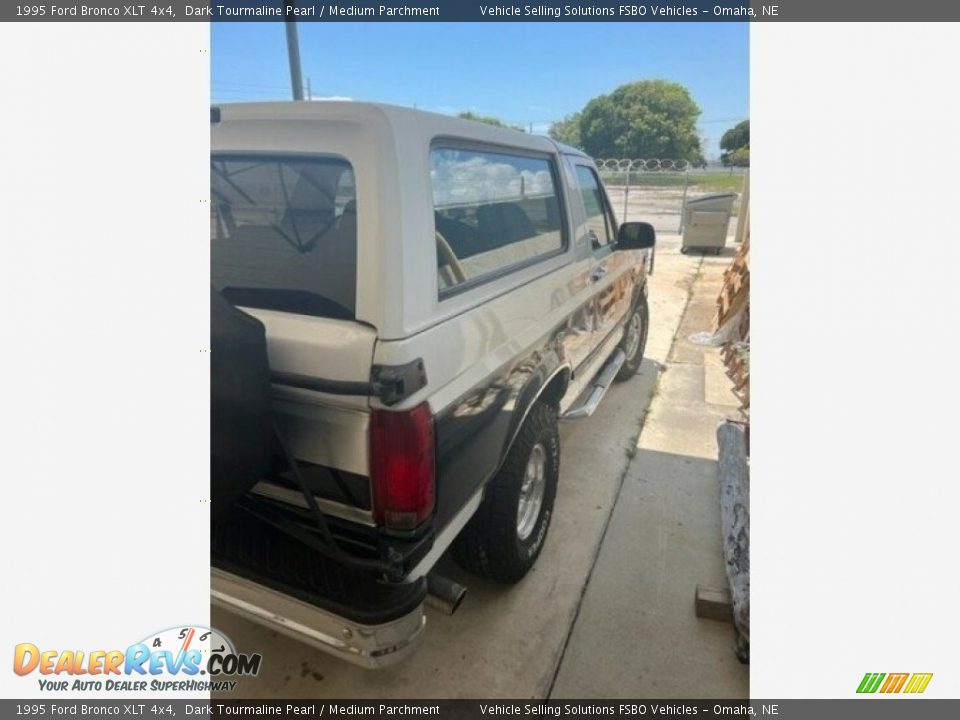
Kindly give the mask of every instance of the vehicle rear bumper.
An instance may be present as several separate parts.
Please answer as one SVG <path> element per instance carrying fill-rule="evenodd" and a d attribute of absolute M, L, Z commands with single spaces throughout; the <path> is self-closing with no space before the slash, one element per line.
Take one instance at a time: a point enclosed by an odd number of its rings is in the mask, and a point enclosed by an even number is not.
<path fill-rule="evenodd" d="M 217 568 L 211 568 L 211 598 L 213 605 L 298 640 L 354 664 L 368 668 L 385 667 L 401 661 L 413 651 L 426 623 L 422 603 L 409 613 L 390 621 L 375 625 L 365 625 L 348 619 L 261 584 Z"/>

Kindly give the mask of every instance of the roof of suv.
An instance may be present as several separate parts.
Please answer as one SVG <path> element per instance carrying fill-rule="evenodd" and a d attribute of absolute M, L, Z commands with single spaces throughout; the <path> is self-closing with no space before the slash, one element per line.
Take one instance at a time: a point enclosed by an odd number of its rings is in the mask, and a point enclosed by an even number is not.
<path fill-rule="evenodd" d="M 413 121 L 422 126 L 427 125 L 435 135 L 470 136 L 485 141 L 516 146 L 522 146 L 546 152 L 557 152 L 586 157 L 581 151 L 558 142 L 546 136 L 528 134 L 524 132 L 457 117 L 386 104 L 351 101 L 328 100 L 324 101 L 306 101 L 264 102 L 213 104 L 217 111 L 213 116 L 214 122 L 240 120 L 299 120 L 348 119 L 381 123 L 385 120 L 390 125 L 394 127 Z"/>

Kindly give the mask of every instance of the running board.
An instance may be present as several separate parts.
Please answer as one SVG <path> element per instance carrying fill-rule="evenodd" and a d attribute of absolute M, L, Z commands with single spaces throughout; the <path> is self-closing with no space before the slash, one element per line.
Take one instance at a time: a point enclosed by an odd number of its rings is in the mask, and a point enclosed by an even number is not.
<path fill-rule="evenodd" d="M 603 398 L 626 359 L 626 356 L 622 349 L 618 348 L 609 359 L 606 364 L 594 380 L 590 391 L 584 402 L 573 407 L 561 416 L 562 420 L 580 419 L 591 416 Z"/>

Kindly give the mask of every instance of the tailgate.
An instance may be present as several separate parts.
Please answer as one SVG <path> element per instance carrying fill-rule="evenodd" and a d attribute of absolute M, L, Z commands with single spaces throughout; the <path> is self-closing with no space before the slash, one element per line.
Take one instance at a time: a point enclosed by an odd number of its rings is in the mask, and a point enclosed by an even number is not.
<path fill-rule="evenodd" d="M 342 382 L 368 382 L 377 335 L 374 329 L 358 322 L 244 307 L 244 311 L 260 320 L 266 328 L 270 369 L 275 373 Z M 315 403 L 320 402 L 365 410 L 368 403 L 365 397 L 311 393 L 302 397 Z"/>
<path fill-rule="evenodd" d="M 369 417 L 369 400 L 367 396 L 338 395 L 300 388 L 274 382 L 274 409 L 278 423 L 293 454 L 303 465 L 304 475 L 321 496 L 338 501 L 339 509 L 328 505 L 323 509 L 365 524 L 370 524 L 368 511 L 370 506 L 367 437 Z M 340 382 L 369 382 L 376 331 L 358 322 L 292 314 L 260 309 L 243 308 L 266 326 L 270 370 L 276 376 Z M 257 490 L 277 499 L 300 504 L 304 501 L 294 487 L 289 493 L 261 482 Z M 337 482 L 329 483 L 327 468 L 338 472 Z M 341 483 L 345 484 L 351 497 L 341 498 Z M 349 506 L 359 507 L 361 513 L 347 513 Z"/>

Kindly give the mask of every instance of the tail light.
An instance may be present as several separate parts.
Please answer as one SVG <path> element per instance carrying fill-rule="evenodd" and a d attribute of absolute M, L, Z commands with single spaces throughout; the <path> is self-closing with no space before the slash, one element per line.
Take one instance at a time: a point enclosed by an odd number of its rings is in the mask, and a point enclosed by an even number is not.
<path fill-rule="evenodd" d="M 415 528 L 433 512 L 436 494 L 434 433 L 433 418 L 427 402 L 406 411 L 375 410 L 371 413 L 369 431 L 370 471 L 374 517 L 378 525 L 402 530 Z"/>

